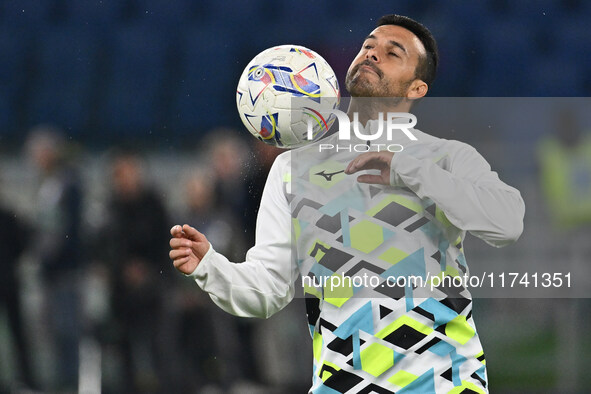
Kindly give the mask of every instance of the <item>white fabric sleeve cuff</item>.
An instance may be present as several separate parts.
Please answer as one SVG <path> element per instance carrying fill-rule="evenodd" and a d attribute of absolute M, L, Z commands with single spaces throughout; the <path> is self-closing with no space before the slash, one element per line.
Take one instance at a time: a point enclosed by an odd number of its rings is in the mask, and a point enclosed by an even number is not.
<path fill-rule="evenodd" d="M 206 253 L 198 264 L 194 271 L 193 272 L 189 274 L 185 274 L 185 276 L 190 278 L 195 279 L 200 276 L 201 272 L 205 269 L 205 266 L 211 258 L 211 257 L 215 252 L 214 248 L 213 247 L 210 242 L 208 251 Z"/>

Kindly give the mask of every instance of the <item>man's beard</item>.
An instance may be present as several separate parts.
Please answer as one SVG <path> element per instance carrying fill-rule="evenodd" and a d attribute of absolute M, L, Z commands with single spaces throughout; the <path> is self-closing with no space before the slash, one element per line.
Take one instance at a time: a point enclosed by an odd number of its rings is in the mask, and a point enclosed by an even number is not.
<path fill-rule="evenodd" d="M 346 76 L 345 84 L 346 88 L 352 97 L 388 97 L 395 100 L 397 105 L 405 95 L 406 91 L 410 85 L 411 80 L 392 86 L 392 82 L 388 78 L 384 76 L 383 72 L 376 67 L 368 60 L 364 60 L 349 70 Z M 365 75 L 366 71 L 359 72 L 360 67 L 367 66 L 376 72 L 379 81 L 372 81 Z"/>

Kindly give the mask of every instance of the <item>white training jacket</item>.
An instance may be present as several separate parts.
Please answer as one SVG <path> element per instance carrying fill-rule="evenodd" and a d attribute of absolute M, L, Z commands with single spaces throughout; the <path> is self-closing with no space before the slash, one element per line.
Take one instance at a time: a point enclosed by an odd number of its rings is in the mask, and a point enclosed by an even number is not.
<path fill-rule="evenodd" d="M 310 393 L 415 392 L 488 392 L 484 355 L 472 317 L 471 295 L 467 289 L 447 286 L 393 286 L 397 278 L 414 275 L 429 281 L 434 277 L 461 276 L 469 273 L 461 243 L 467 231 L 497 248 L 516 241 L 523 230 L 524 203 L 518 190 L 502 182 L 486 161 L 473 147 L 461 142 L 437 138 L 412 128 L 416 142 L 401 134 L 381 147 L 396 143 L 405 148 L 392 156 L 390 186 L 359 184 L 357 175 L 344 175 L 343 170 L 366 144 L 364 140 L 339 141 L 337 133 L 309 146 L 280 154 L 271 168 L 262 197 L 257 221 L 256 242 L 242 263 L 231 262 L 211 247 L 191 276 L 221 309 L 238 316 L 267 318 L 286 306 L 296 294 L 305 296 L 314 350 L 314 377 Z M 336 288 L 325 280 L 333 276 L 352 277 L 375 278 L 372 286 L 344 284 Z M 301 286 L 296 286 L 297 277 L 311 279 Z M 343 149 L 327 149 L 338 144 Z"/>

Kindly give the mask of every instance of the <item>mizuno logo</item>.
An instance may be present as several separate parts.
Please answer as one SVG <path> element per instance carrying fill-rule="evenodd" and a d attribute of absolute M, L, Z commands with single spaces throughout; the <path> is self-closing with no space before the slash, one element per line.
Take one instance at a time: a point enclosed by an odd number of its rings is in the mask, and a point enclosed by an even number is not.
<path fill-rule="evenodd" d="M 323 171 L 313 174 L 316 175 L 323 176 L 328 182 L 332 181 L 332 177 L 337 174 L 342 173 L 344 173 L 344 170 L 337 171 L 332 173 L 326 173 L 325 170 L 321 170 Z"/>

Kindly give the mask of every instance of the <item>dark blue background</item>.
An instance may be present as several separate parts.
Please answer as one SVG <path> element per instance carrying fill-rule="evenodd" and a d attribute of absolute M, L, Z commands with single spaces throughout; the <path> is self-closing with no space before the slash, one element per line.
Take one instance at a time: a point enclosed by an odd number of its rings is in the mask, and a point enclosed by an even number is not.
<path fill-rule="evenodd" d="M 125 140 L 137 140 L 148 146 L 168 143 L 177 146 L 218 126 L 241 126 L 235 107 L 235 89 L 239 75 L 252 57 L 267 47 L 291 43 L 307 46 L 323 55 L 334 68 L 341 82 L 364 37 L 372 30 L 378 17 L 387 13 L 405 14 L 417 19 L 430 28 L 438 40 L 441 56 L 440 76 L 431 90 L 430 96 L 590 96 L 591 30 L 584 26 L 591 15 L 591 3 L 582 0 L 558 1 L 543 0 L 531 1 L 490 0 L 486 1 L 311 1 L 283 2 L 263 0 L 250 1 L 132 0 L 4 0 L 0 5 L 0 143 L 20 142 L 28 128 L 40 123 L 52 123 L 64 128 L 71 137 L 92 147 L 112 144 Z"/>

